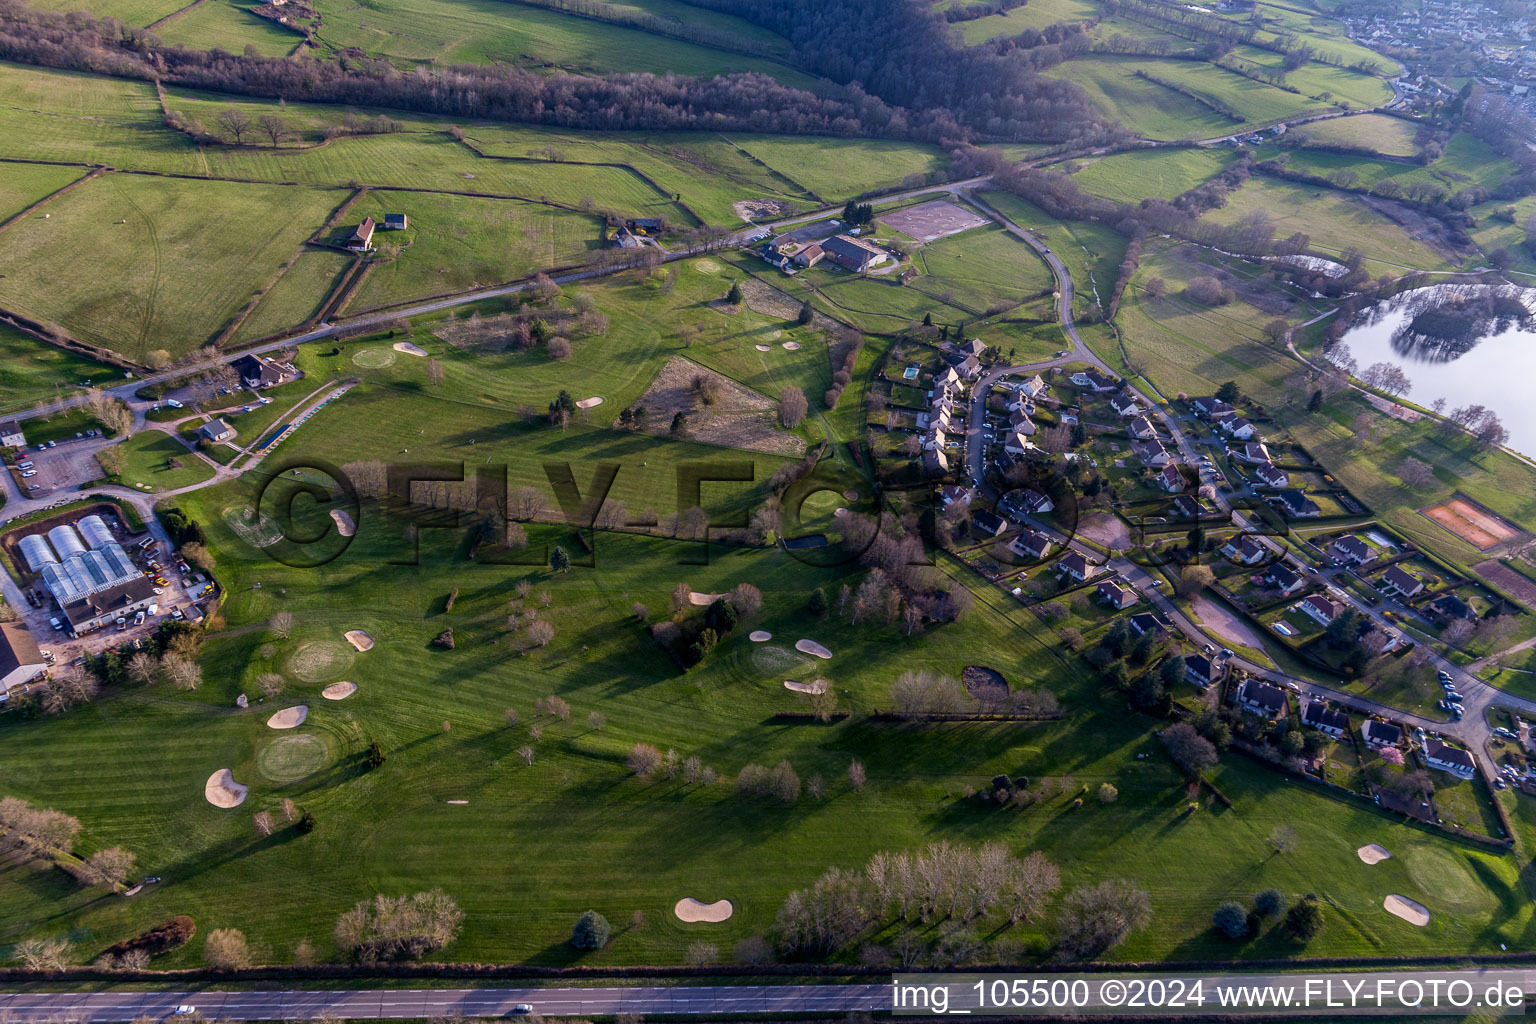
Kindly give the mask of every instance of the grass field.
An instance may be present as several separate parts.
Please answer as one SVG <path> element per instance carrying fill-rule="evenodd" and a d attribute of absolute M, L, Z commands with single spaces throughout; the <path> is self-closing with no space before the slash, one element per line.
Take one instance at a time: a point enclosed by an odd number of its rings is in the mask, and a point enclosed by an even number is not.
<path fill-rule="evenodd" d="M 1451 138 L 1443 156 L 1430 165 L 1371 159 L 1304 149 L 1283 149 L 1267 146 L 1261 151 L 1266 157 L 1280 155 L 1294 168 L 1331 178 L 1340 171 L 1355 172 L 1357 184 L 1369 186 L 1388 178 L 1405 187 L 1417 182 L 1454 193 L 1470 187 L 1494 189 L 1514 173 L 1514 168 L 1479 141 L 1463 133 Z"/>
<path fill-rule="evenodd" d="M 42 343 L 8 326 L 0 325 L 0 413 L 11 413 L 56 396 L 60 387 L 73 391 L 68 385 L 86 381 L 99 385 L 121 379 L 120 372 L 50 345 Z"/>
<path fill-rule="evenodd" d="M 362 7 L 331 0 L 321 0 L 316 6 L 326 22 L 316 38 L 332 49 L 355 47 L 396 60 L 486 63 L 500 62 L 561 69 L 576 73 L 644 72 L 659 74 L 710 75 L 748 71 L 766 73 L 787 84 L 805 89 L 815 83 L 810 76 L 769 60 L 727 52 L 615 24 L 578 17 L 530 5 L 509 6 L 496 0 L 384 0 Z"/>
<path fill-rule="evenodd" d="M 1372 113 L 1320 121 L 1305 125 L 1298 129 L 1311 140 L 1320 143 L 1366 147 L 1386 155 L 1413 156 L 1419 151 L 1415 143 L 1416 127 L 1408 121 L 1386 115 Z"/>
<path fill-rule="evenodd" d="M 39 0 L 29 5 L 44 9 L 64 12 L 79 11 L 98 17 L 113 17 L 129 26 L 142 28 L 187 5 L 181 0 Z"/>
<path fill-rule="evenodd" d="M 1001 36 L 1013 36 L 1030 29 L 1041 29 L 1057 23 L 1089 20 L 1099 15 L 1101 9 L 1089 0 L 1033 0 L 1023 6 L 998 14 L 963 22 L 959 26 L 964 42 L 970 46 Z"/>
<path fill-rule="evenodd" d="M 218 47 L 233 53 L 243 52 L 249 46 L 264 56 L 287 56 L 303 41 L 304 36 L 251 13 L 249 5 L 236 0 L 210 0 L 201 6 L 167 23 L 155 31 L 167 44 L 185 44 L 189 48 L 206 50 Z"/>
<path fill-rule="evenodd" d="M 82 168 L 30 164 L 0 163 L 0 223 L 4 221 L 67 185 L 85 176 Z"/>
<path fill-rule="evenodd" d="M 50 207 L 51 219 L 27 221 L 0 235 L 0 254 L 14 269 L 0 280 L 0 303 L 37 318 L 58 323 L 77 338 L 141 361 L 159 349 L 177 357 L 208 342 L 328 215 L 343 195 L 331 190 L 194 181 L 115 174 L 84 184 Z"/>
<path fill-rule="evenodd" d="M 237 344 L 273 334 L 299 324 L 316 315 L 344 272 L 351 264 L 353 256 L 332 250 L 311 249 L 300 253 L 295 262 L 263 297 L 231 339 Z"/>
<path fill-rule="evenodd" d="M 754 136 L 732 136 L 731 140 L 744 151 L 829 202 L 841 201 L 874 189 L 900 184 L 911 175 L 925 176 L 943 171 L 948 161 L 937 148 L 886 140 L 844 139 L 831 146 L 826 139 L 758 135 Z"/>
<path fill-rule="evenodd" d="M 602 224 L 597 218 L 556 208 L 520 202 L 412 192 L 371 192 L 349 210 L 348 224 L 370 215 L 381 224 L 385 213 L 407 213 L 411 227 L 405 231 L 377 232 L 374 245 L 398 251 L 391 261 L 378 260 L 345 309 L 350 314 L 426 296 L 468 290 L 526 276 L 538 269 L 580 263 L 585 253 L 601 244 Z"/>
<path fill-rule="evenodd" d="M 1381 78 L 1314 61 L 1285 73 L 1286 84 L 1299 90 L 1304 97 L 1336 103 L 1343 101 L 1355 107 L 1374 107 L 1391 101 L 1394 95 L 1390 84 Z M 1232 56 L 1243 61 L 1276 70 L 1283 70 L 1284 56 L 1274 51 L 1244 44 L 1232 50 Z"/>
<path fill-rule="evenodd" d="M 1313 248 L 1339 254 L 1351 249 L 1360 251 L 1367 259 L 1389 267 L 1429 270 L 1445 269 L 1448 265 L 1446 258 L 1426 244 L 1411 238 L 1402 228 L 1370 208 L 1357 197 L 1327 189 L 1254 176 L 1232 195 L 1227 206 L 1204 215 L 1217 223 L 1231 223 L 1259 210 L 1271 217 L 1277 238 L 1299 231 L 1310 236 Z"/>
<path fill-rule="evenodd" d="M 116 480 L 122 485 L 146 492 L 169 490 L 201 482 L 212 477 L 215 471 L 208 463 L 191 452 L 173 435 L 159 430 L 145 430 L 123 441 L 124 465 Z"/>
<path fill-rule="evenodd" d="M 1034 230 L 1041 234 L 1067 267 L 1074 285 L 1074 314 L 1082 316 L 1091 304 L 1106 304 L 1126 248 L 1126 239 L 1100 223 L 1088 221 L 1057 221 L 1023 199 L 1003 191 L 987 191 L 984 195 L 985 200 L 1006 217 L 1022 227 Z"/>
<path fill-rule="evenodd" d="M 1134 204 L 1145 198 L 1171 199 L 1205 182 L 1225 168 L 1236 156 L 1231 150 L 1186 148 L 1138 150 L 1104 157 L 1087 163 L 1072 178 L 1082 191 L 1120 202 Z"/>
<path fill-rule="evenodd" d="M 915 261 L 922 273 L 907 286 L 935 297 L 949 305 L 957 305 L 978 315 L 997 302 L 1018 302 L 1052 288 L 1053 279 L 1045 263 L 1028 245 L 999 226 L 989 225 L 923 245 Z"/>

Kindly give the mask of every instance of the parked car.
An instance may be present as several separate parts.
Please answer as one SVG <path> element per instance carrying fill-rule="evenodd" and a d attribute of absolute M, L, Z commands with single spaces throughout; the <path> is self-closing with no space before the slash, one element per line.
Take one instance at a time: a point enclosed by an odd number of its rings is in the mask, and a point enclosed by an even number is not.
<path fill-rule="evenodd" d="M 53 630 L 58 631 L 63 630 L 63 625 L 61 621 L 58 617 L 52 617 L 50 620 L 50 624 Z"/>
<path fill-rule="evenodd" d="M 1512 739 L 1518 738 L 1514 732 L 1505 727 L 1497 727 L 1492 731 L 1497 735 L 1505 738 Z"/>
<path fill-rule="evenodd" d="M 185 619 L 182 610 L 178 607 L 172 609 L 171 615 L 174 619 L 179 620 Z"/>
<path fill-rule="evenodd" d="M 135 614 L 134 623 L 137 626 L 143 623 L 145 616 L 145 611 L 141 609 Z"/>
<path fill-rule="evenodd" d="M 22 478 L 36 477 L 38 471 L 34 469 L 23 470 L 21 474 Z"/>

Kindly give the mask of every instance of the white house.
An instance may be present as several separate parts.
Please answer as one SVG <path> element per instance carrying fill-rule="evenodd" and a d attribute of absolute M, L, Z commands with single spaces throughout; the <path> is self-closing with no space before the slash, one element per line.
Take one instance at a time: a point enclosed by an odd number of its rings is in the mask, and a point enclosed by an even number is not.
<path fill-rule="evenodd" d="M 1337 738 L 1342 737 L 1348 728 L 1349 720 L 1346 713 L 1331 707 L 1322 700 L 1312 699 L 1307 702 L 1302 715 L 1302 721 L 1305 726 Z"/>
<path fill-rule="evenodd" d="M 1162 468 L 1156 479 L 1159 487 L 1169 493 L 1180 493 L 1186 488 L 1186 482 L 1177 465 L 1170 463 Z"/>
<path fill-rule="evenodd" d="M 1123 391 L 1110 398 L 1110 404 L 1116 413 L 1123 418 L 1128 418 L 1140 415 L 1140 409 L 1131 393 L 1127 391 Z"/>
<path fill-rule="evenodd" d="M 1374 749 L 1379 749 L 1400 745 L 1402 738 L 1402 730 L 1400 726 L 1373 719 L 1369 719 L 1361 729 L 1361 734 L 1366 744 Z"/>
<path fill-rule="evenodd" d="M 1452 774 L 1464 779 L 1471 779 L 1475 773 L 1475 762 L 1467 750 L 1451 746 L 1436 739 L 1429 739 L 1425 746 L 1425 762 L 1432 767 Z"/>
<path fill-rule="evenodd" d="M 1345 611 L 1346 606 L 1317 594 L 1312 594 L 1297 604 L 1299 610 L 1325 627 L 1329 625 L 1341 614 Z"/>
<path fill-rule="evenodd" d="M 1235 457 L 1244 462 L 1256 465 L 1271 463 L 1273 461 L 1265 444 L 1261 442 L 1249 442 L 1244 445 L 1242 449 L 1238 450 Z"/>
<path fill-rule="evenodd" d="M 1258 429 L 1247 419 L 1230 414 L 1218 422 L 1219 429 L 1234 438 L 1245 441 L 1255 438 Z"/>
<path fill-rule="evenodd" d="M 1148 468 L 1160 469 L 1172 462 L 1173 457 L 1160 442 L 1156 440 L 1142 444 L 1132 444 L 1132 451 Z"/>
<path fill-rule="evenodd" d="M 38 646 L 27 629 L 18 622 L 0 622 L 0 701 L 4 701 L 10 689 L 27 684 L 42 675 L 47 667 Z"/>
<path fill-rule="evenodd" d="M 1148 441 L 1156 437 L 1156 430 L 1151 420 L 1144 414 L 1134 419 L 1127 428 L 1129 435 L 1135 440 Z"/>
<path fill-rule="evenodd" d="M 1248 535 L 1238 535 L 1228 540 L 1220 550 L 1223 555 L 1235 563 L 1246 565 L 1253 565 L 1263 560 L 1266 554 L 1266 548 Z"/>
<path fill-rule="evenodd" d="M 23 430 L 18 421 L 14 420 L 8 420 L 0 423 L 0 446 L 13 447 L 26 447 L 26 441 Z"/>
<path fill-rule="evenodd" d="M 1031 442 L 1025 434 L 1019 431 L 1011 431 L 1004 440 L 1004 449 L 1008 454 L 1021 455 L 1029 451 L 1034 450 L 1036 446 Z"/>

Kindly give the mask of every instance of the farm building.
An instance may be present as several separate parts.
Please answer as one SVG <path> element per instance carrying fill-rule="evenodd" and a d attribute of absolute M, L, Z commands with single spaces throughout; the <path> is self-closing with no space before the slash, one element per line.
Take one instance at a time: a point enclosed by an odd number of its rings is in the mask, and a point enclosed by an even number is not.
<path fill-rule="evenodd" d="M 408 215 L 401 213 L 386 213 L 384 218 L 383 227 L 386 230 L 404 230 L 408 228 L 409 224 Z"/>
<path fill-rule="evenodd" d="M 205 439 L 211 442 L 218 442 L 226 440 L 234 435 L 234 429 L 222 418 L 217 418 L 199 427 L 198 433 Z"/>
<path fill-rule="evenodd" d="M 344 244 L 347 249 L 360 252 L 367 251 L 370 247 L 375 227 L 375 222 L 372 217 L 365 217 L 361 223 L 355 228 Z"/>
<path fill-rule="evenodd" d="M 889 261 L 889 255 L 871 243 L 845 235 L 838 235 L 824 241 L 821 245 L 826 254 L 835 264 L 854 272 L 862 272 Z"/>
<path fill-rule="evenodd" d="M 44 673 L 46 664 L 36 643 L 27 629 L 17 622 L 0 623 L 0 701 L 5 701 L 11 688 L 24 685 Z"/>
<path fill-rule="evenodd" d="M 14 420 L 8 420 L 0 423 L 0 445 L 11 447 L 25 447 L 26 441 L 23 430 L 18 421 Z"/>
<path fill-rule="evenodd" d="M 793 262 L 799 266 L 808 268 L 814 266 L 822 260 L 827 254 L 821 244 L 813 243 L 794 253 Z"/>

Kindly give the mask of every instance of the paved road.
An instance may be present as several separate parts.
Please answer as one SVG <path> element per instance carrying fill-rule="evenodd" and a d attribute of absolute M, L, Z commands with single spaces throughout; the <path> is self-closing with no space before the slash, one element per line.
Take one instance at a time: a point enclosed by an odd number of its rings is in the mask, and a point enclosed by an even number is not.
<path fill-rule="evenodd" d="M 324 1013 L 348 1019 L 432 1018 L 458 1014 L 468 1017 L 506 1016 L 517 1003 L 531 1004 L 540 1015 L 690 1014 L 705 1015 L 760 1013 L 844 1012 L 885 1008 L 890 1002 L 888 983 L 848 985 L 658 986 L 615 988 L 506 988 L 411 990 L 133 992 L 0 994 L 0 1018 L 19 1022 L 43 1020 L 56 1021 L 111 1022 L 170 1016 L 177 1005 L 193 1005 L 204 1018 L 243 1020 L 312 1019 Z"/>

